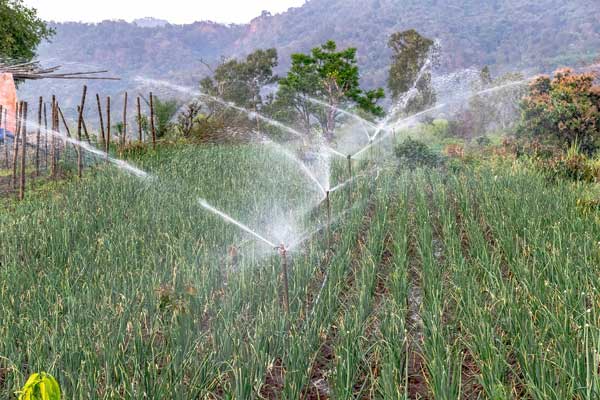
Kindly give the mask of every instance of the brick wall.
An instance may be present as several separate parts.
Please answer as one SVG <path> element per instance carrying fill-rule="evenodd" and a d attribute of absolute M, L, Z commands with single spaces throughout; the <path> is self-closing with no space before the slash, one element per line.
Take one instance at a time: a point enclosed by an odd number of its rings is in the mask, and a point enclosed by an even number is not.
<path fill-rule="evenodd" d="M 2 128 L 7 127 L 10 132 L 15 132 L 15 117 L 17 97 L 16 88 L 13 79 L 12 74 L 4 73 L 0 73 L 0 105 L 2 105 L 4 110 L 8 110 L 7 121 L 4 120 L 4 114 L 2 117 Z"/>

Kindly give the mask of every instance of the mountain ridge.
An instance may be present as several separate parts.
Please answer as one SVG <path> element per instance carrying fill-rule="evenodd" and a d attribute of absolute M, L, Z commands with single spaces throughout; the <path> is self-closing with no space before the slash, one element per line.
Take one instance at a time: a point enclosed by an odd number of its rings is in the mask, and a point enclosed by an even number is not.
<path fill-rule="evenodd" d="M 600 53 L 600 2 L 592 0 L 574 0 L 567 3 L 559 0 L 540 0 L 534 3 L 523 0 L 490 0 L 483 3 L 477 0 L 369 0 L 359 1 L 337 0 L 310 0 L 300 7 L 294 7 L 283 13 L 272 15 L 265 13 L 242 25 L 228 25 L 205 21 L 184 25 L 169 24 L 155 27 L 142 27 L 122 21 L 106 21 L 96 24 L 66 23 L 52 24 L 58 33 L 51 43 L 43 44 L 39 50 L 40 59 L 45 63 L 85 66 L 107 69 L 123 78 L 122 83 L 103 86 L 110 91 L 131 87 L 133 78 L 140 76 L 195 86 L 202 77 L 210 73 L 205 64 L 216 65 L 221 58 L 242 57 L 257 48 L 277 47 L 280 61 L 279 74 L 283 73 L 289 64 L 289 57 L 293 52 L 306 51 L 332 38 L 342 47 L 357 47 L 363 82 L 366 87 L 384 86 L 390 58 L 386 40 L 392 32 L 413 28 L 432 38 L 439 39 L 442 45 L 441 72 L 452 71 L 463 68 L 490 65 L 495 73 L 514 70 L 546 71 L 555 67 L 583 60 L 591 60 Z"/>

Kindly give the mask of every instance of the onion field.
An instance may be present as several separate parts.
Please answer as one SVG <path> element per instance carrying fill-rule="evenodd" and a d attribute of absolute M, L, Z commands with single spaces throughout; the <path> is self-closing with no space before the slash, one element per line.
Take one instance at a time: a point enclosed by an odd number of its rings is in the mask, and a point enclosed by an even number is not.
<path fill-rule="evenodd" d="M 552 184 L 522 166 L 505 163 L 453 171 L 446 169 L 411 169 L 368 161 L 354 162 L 354 181 L 330 195 L 331 219 L 320 192 L 298 168 L 262 145 L 165 147 L 136 159 L 136 164 L 152 176 L 142 180 L 101 165 L 51 195 L 33 195 L 22 203 L 4 206 L 0 215 L 0 398 L 11 398 L 32 372 L 47 371 L 57 379 L 67 399 L 600 399 L 600 227 L 596 218 L 577 209 L 578 188 L 566 183 Z M 289 245 L 287 282 L 283 276 L 281 255 L 275 249 L 202 207 L 201 198 L 270 241 Z M 349 179 L 345 161 L 332 161 L 331 186 Z M 289 287 L 289 309 L 285 306 L 285 282 Z"/>

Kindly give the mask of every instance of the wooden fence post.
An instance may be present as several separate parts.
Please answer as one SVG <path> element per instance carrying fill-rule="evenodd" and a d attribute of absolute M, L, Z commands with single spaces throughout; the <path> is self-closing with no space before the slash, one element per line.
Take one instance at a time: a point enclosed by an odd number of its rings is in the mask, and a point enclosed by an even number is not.
<path fill-rule="evenodd" d="M 43 100 L 42 96 L 39 97 L 38 112 L 38 122 L 36 132 L 36 141 L 35 160 L 36 176 L 39 177 L 40 173 L 40 141 L 41 135 L 42 113 L 42 108 Z"/>
<path fill-rule="evenodd" d="M 128 92 L 125 92 L 124 100 L 123 113 L 122 132 L 121 145 L 122 149 L 125 146 L 127 133 L 127 114 L 128 96 Z"/>
<path fill-rule="evenodd" d="M 154 93 L 150 92 L 150 121 L 152 137 L 153 148 L 155 149 L 156 147 L 156 134 L 154 118 L 154 109 L 153 98 L 153 94 Z"/>
<path fill-rule="evenodd" d="M 77 135 L 77 139 L 80 143 L 82 139 L 81 135 L 82 131 L 83 115 L 86 97 L 87 91 L 87 87 L 85 84 L 83 87 L 83 91 L 79 110 Z M 81 178 L 82 176 L 83 165 L 82 158 L 82 152 L 80 147 L 78 145 L 77 151 L 78 173 L 78 177 Z"/>
<path fill-rule="evenodd" d="M 111 132 L 111 99 L 109 95 L 107 98 L 107 126 L 106 124 L 107 130 L 106 150 L 107 158 L 110 150 Z"/>
<path fill-rule="evenodd" d="M 20 121 L 21 103 L 17 103 L 15 115 L 16 127 L 14 134 L 13 158 L 13 163 L 12 168 L 13 166 L 12 177 L 12 188 L 16 190 L 17 178 L 17 166 L 19 146 L 20 130 Z"/>
<path fill-rule="evenodd" d="M 47 113 L 47 109 L 46 104 L 44 101 L 43 107 L 44 127 L 45 138 L 44 143 L 44 148 L 45 168 L 48 169 L 48 132 Z"/>
<path fill-rule="evenodd" d="M 98 109 L 99 120 L 100 128 L 100 136 L 99 140 L 101 148 L 105 148 L 105 139 L 104 124 L 103 119 L 101 102 L 99 94 L 96 94 L 97 103 Z"/>
<path fill-rule="evenodd" d="M 55 95 L 52 95 L 51 108 L 51 127 L 50 150 L 50 163 L 51 161 L 50 169 L 50 173 L 51 177 L 55 177 L 56 173 L 56 164 L 55 143 L 56 121 L 56 100 Z"/>
<path fill-rule="evenodd" d="M 137 96 L 137 112 L 138 132 L 138 141 L 141 143 L 143 141 L 142 134 L 142 120 L 141 109 L 140 98 L 141 97 Z"/>
<path fill-rule="evenodd" d="M 25 196 L 26 164 L 27 142 L 27 125 L 28 103 L 26 102 L 22 102 L 21 109 L 21 135 L 22 139 L 21 162 L 21 172 L 20 183 L 19 200 L 23 200 Z"/>

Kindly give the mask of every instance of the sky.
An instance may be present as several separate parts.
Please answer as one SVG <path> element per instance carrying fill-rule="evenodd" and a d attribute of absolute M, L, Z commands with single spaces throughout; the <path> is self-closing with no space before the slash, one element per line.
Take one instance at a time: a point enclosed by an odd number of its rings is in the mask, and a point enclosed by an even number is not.
<path fill-rule="evenodd" d="M 23 0 L 26 5 L 36 8 L 41 18 L 50 21 L 70 21 L 97 22 L 108 19 L 121 19 L 129 21 L 139 18 L 150 17 L 167 20 L 172 23 L 181 24 L 204 20 L 209 20 L 224 23 L 246 23 L 266 10 L 274 14 L 285 11 L 290 7 L 298 7 L 305 3 L 305 0 L 164 0 L 36 0 Z"/>

